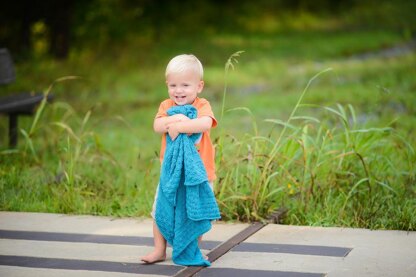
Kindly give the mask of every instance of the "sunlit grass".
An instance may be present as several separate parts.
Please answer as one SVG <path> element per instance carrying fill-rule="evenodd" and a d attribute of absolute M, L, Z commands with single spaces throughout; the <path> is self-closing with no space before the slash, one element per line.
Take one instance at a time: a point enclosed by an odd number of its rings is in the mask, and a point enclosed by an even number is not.
<path fill-rule="evenodd" d="M 217 196 L 224 215 L 227 219 L 248 220 L 264 220 L 274 211 L 283 207 L 288 208 L 289 214 L 285 222 L 291 224 L 326 225 L 397 229 L 414 229 L 416 222 L 410 211 L 415 207 L 414 192 L 416 152 L 413 146 L 391 127 L 366 127 L 357 121 L 356 110 L 350 105 L 345 107 L 338 104 L 336 108 L 325 106 L 305 105 L 325 110 L 330 116 L 322 119 L 299 114 L 298 110 L 309 86 L 318 75 L 311 79 L 295 105 L 287 120 L 267 119 L 270 123 L 276 124 L 281 127 L 277 134 L 259 135 L 257 125 L 252 113 L 248 108 L 231 109 L 249 114 L 252 122 L 252 130 L 242 137 L 230 136 L 225 140 L 220 140 L 219 148 L 221 152 L 218 163 L 220 180 L 217 189 Z M 402 222 L 385 220 L 386 215 L 403 218 Z M 408 192 L 413 196 L 409 198 Z"/>
<path fill-rule="evenodd" d="M 352 54 L 402 42 L 396 33 L 356 33 L 357 40 L 348 39 L 348 34 L 282 34 L 277 36 L 226 38 L 207 43 L 208 49 L 199 45 L 183 48 L 174 45 L 155 47 L 146 60 L 145 53 L 136 53 L 140 45 L 123 46 L 123 54 L 100 58 L 92 53 L 71 58 L 68 62 L 45 61 L 29 62 L 18 65 L 18 82 L 2 90 L 1 94 L 29 87 L 36 91 L 44 91 L 52 81 L 61 76 L 82 75 L 81 79 L 56 84 L 52 90 L 56 100 L 40 111 L 35 130 L 31 132 L 35 117 L 21 118 L 18 125 L 22 130 L 17 151 L 6 148 L 7 117 L 0 117 L 1 144 L 0 165 L 1 210 L 58 212 L 126 216 L 143 216 L 150 212 L 160 167 L 158 157 L 160 137 L 152 131 L 152 124 L 159 102 L 166 97 L 163 73 L 166 57 L 183 52 L 194 52 L 205 63 L 206 90 L 200 95 L 209 99 L 220 124 L 211 133 L 217 149 L 218 179 L 214 185 L 224 220 L 263 220 L 273 211 L 281 207 L 289 209 L 284 223 L 297 224 L 415 230 L 415 130 L 415 54 L 391 58 L 376 57 L 368 60 L 350 59 Z M 241 48 L 246 51 L 237 58 L 234 69 L 224 75 L 224 64 L 232 53 Z M 319 72 L 323 73 L 306 87 L 309 81 Z"/>

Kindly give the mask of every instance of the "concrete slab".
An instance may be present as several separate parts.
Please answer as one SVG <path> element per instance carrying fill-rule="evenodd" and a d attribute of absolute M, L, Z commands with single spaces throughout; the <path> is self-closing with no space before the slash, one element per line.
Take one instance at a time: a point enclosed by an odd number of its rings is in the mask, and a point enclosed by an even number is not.
<path fill-rule="evenodd" d="M 153 221 L 149 218 L 119 218 L 83 215 L 71 215 L 57 214 L 14 212 L 0 212 L 0 230 L 7 230 L 30 231 L 81 234 L 104 235 L 153 237 L 152 229 Z M 250 224 L 238 223 L 227 223 L 220 221 L 213 222 L 213 227 L 209 232 L 204 235 L 204 240 L 225 241 L 248 226 Z"/>
<path fill-rule="evenodd" d="M 81 273 L 96 272 L 110 273 L 101 270 L 131 270 L 120 267 L 119 263 L 130 266 L 136 276 L 153 276 L 153 274 L 141 274 L 139 273 L 158 271 L 158 276 L 164 275 L 162 271 L 163 267 L 176 266 L 176 272 L 182 268 L 175 265 L 170 258 L 172 250 L 169 246 L 167 252 L 168 259 L 164 262 L 158 264 L 154 270 L 149 266 L 142 266 L 139 258 L 152 250 L 152 236 L 153 220 L 146 218 L 119 218 L 55 214 L 0 212 L 0 265 L 0 276 L 32 276 L 39 273 L 39 276 L 71 276 L 75 272 Z M 203 249 L 204 254 L 208 253 L 209 249 L 233 236 L 248 226 L 248 224 L 234 224 L 219 222 L 214 222 L 212 230 L 204 236 L 204 244 L 208 249 Z M 112 272 L 112 276 L 122 276 L 132 274 L 124 272 Z M 39 267 L 53 267 L 46 269 L 37 267 L 35 271 L 26 270 L 32 266 Z M 69 270 L 65 267 L 80 267 L 81 269 Z M 25 263 L 25 267 L 19 266 L 20 263 Z M 90 270 L 81 270 L 83 268 L 93 268 Z M 50 275 L 43 275 L 46 271 Z M 113 268 L 108 269 L 108 265 Z"/>
<path fill-rule="evenodd" d="M 26 267 L 4 266 L 0 266 L 0 270 L 1 276 L 16 277 L 43 277 L 47 276 L 60 277 L 145 277 L 160 277 L 160 275 L 152 275 L 146 274 L 146 275 L 123 273 L 106 272 L 98 271 L 76 270 L 53 269 L 33 268 Z"/>
<path fill-rule="evenodd" d="M 138 263 L 140 257 L 145 255 L 152 250 L 152 247 L 142 246 L 111 245 L 105 244 L 76 243 L 35 241 L 23 240 L 8 240 L 0 239 L 0 255 L 18 256 L 21 255 L 33 257 L 58 258 L 67 259 L 78 259 L 94 261 L 108 261 L 132 263 Z M 171 249 L 169 247 L 167 255 L 171 257 Z M 167 261 L 163 264 L 172 264 L 171 262 Z"/>
<path fill-rule="evenodd" d="M 89 234 L 117 235 L 122 236 L 128 235 L 143 236 L 152 236 L 152 220 L 143 218 L 125 219 L 83 215 L 69 215 L 57 214 L 35 213 L 30 213 L 0 212 L 0 228 L 4 230 L 40 231 L 47 232 L 57 232 Z"/>
<path fill-rule="evenodd" d="M 152 219 L 132 218 L 117 219 L 109 217 L 77 216 L 54 214 L 0 212 L 0 276 L 76 276 L 118 276 L 122 277 L 135 276 L 171 276 L 182 268 L 173 264 L 170 259 L 157 265 L 145 266 L 139 264 L 139 257 L 151 250 Z M 388 231 L 373 231 L 362 229 L 312 227 L 300 226 L 268 225 L 213 263 L 212 267 L 200 271 L 196 276 L 227 276 L 236 275 L 240 277 L 249 276 L 372 276 L 416 276 L 416 232 Z M 227 240 L 247 228 L 250 224 L 214 222 L 212 229 L 204 238 L 211 246 Z M 170 248 L 167 256 L 171 255 Z"/>
<path fill-rule="evenodd" d="M 252 251 L 248 252 L 237 252 L 233 251 L 227 254 L 214 264 L 212 268 L 233 268 L 256 269 L 260 268 L 270 270 L 324 273 L 328 276 L 416 276 L 416 232 L 390 231 L 374 231 L 362 229 L 312 227 L 298 226 L 268 225 L 248 239 L 243 243 L 277 244 L 292 244 L 298 246 L 332 246 L 352 248 L 351 252 L 345 257 L 329 257 L 309 255 L 281 254 L 277 248 L 275 253 L 264 253 Z"/>

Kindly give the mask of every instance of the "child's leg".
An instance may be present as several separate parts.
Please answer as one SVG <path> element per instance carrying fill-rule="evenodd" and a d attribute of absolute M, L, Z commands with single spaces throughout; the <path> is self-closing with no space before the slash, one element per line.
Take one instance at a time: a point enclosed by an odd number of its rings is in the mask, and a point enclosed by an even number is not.
<path fill-rule="evenodd" d="M 198 243 L 200 247 L 203 238 L 202 234 L 201 236 L 198 237 Z M 202 254 L 203 258 L 207 260 L 209 260 L 208 256 L 203 253 Z"/>
<path fill-rule="evenodd" d="M 154 263 L 164 261 L 166 258 L 166 241 L 162 234 L 160 233 L 159 229 L 156 224 L 154 220 L 153 222 L 153 226 L 154 246 L 155 246 L 153 251 L 145 256 L 142 257 L 141 260 L 146 263 Z"/>

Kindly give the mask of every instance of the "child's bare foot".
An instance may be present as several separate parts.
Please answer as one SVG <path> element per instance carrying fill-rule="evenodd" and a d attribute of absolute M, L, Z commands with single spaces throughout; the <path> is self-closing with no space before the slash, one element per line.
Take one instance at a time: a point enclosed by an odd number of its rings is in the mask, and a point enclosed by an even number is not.
<path fill-rule="evenodd" d="M 141 260 L 142 261 L 148 264 L 151 264 L 161 262 L 165 260 L 166 258 L 166 253 L 160 253 L 156 251 L 154 251 L 142 257 Z"/>

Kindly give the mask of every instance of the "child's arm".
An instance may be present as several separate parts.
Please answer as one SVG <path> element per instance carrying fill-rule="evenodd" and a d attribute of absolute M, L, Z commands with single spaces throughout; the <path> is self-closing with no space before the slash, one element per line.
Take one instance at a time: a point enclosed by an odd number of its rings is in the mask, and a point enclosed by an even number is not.
<path fill-rule="evenodd" d="M 153 126 L 156 133 L 163 134 L 168 132 L 168 126 L 173 123 L 185 121 L 189 121 L 190 119 L 184 115 L 182 114 L 178 114 L 171 116 L 167 116 L 155 118 Z"/>
<path fill-rule="evenodd" d="M 181 133 L 202 133 L 208 130 L 212 127 L 213 121 L 212 117 L 207 116 L 203 116 L 203 117 L 185 121 L 179 121 L 173 122 L 167 125 L 167 131 L 172 140 L 175 140 L 177 136 Z"/>

